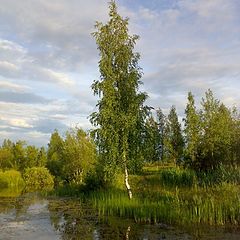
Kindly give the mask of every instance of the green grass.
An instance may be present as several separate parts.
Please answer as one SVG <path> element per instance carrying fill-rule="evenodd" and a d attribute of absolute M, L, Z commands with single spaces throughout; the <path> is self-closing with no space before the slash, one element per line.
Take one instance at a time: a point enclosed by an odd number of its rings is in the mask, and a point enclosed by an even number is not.
<path fill-rule="evenodd" d="M 133 193 L 133 199 L 129 200 L 124 185 L 124 176 L 119 174 L 115 180 L 112 188 L 97 190 L 88 192 L 86 186 L 71 185 L 69 186 L 63 186 L 57 189 L 56 194 L 62 196 L 73 196 L 78 197 L 85 201 L 90 201 L 98 212 L 98 215 L 103 218 L 111 216 L 116 216 L 133 219 L 137 222 L 160 223 L 183 225 L 201 224 L 220 225 L 240 225 L 240 202 L 239 169 L 235 168 L 231 168 L 231 174 L 227 173 L 226 169 L 214 173 L 196 174 L 193 170 L 184 169 L 170 165 L 159 166 L 145 166 L 142 175 L 130 175 L 130 182 Z"/>
<path fill-rule="evenodd" d="M 114 189 L 94 192 L 89 195 L 89 198 L 98 211 L 99 216 L 117 216 L 134 219 L 138 222 L 149 222 L 154 223 L 159 222 L 171 224 L 199 224 L 222 225 L 227 224 L 236 225 L 240 224 L 240 187 L 235 183 L 231 183 L 223 182 L 219 184 L 206 185 L 198 185 L 199 180 L 194 172 L 177 168 L 158 168 L 155 172 L 152 168 L 151 171 L 145 169 L 145 173 L 141 176 L 130 176 L 130 180 L 134 195 L 133 199 L 129 200 L 126 192 L 122 186 L 118 187 L 120 184 L 119 180 L 124 178 L 120 176 L 118 182 Z"/>

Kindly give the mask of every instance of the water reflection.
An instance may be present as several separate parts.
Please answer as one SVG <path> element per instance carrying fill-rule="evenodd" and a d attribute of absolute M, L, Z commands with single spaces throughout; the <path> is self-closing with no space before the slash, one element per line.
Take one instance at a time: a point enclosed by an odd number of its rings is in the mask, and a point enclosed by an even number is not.
<path fill-rule="evenodd" d="M 211 228 L 206 226 L 198 227 L 185 227 L 184 230 L 175 228 L 162 224 L 155 225 L 139 224 L 127 219 L 111 217 L 105 218 L 99 218 L 97 213 L 89 204 L 83 203 L 75 199 L 60 198 L 45 198 L 35 194 L 27 194 L 27 195 L 16 197 L 0 197 L 0 239 L 36 240 L 41 239 L 59 239 L 68 240 L 72 239 L 91 240 L 113 240 L 123 239 L 130 240 L 141 239 L 145 240 L 176 239 L 182 240 L 193 239 L 240 239 L 240 233 L 239 229 L 235 229 L 231 226 L 228 228 Z"/>

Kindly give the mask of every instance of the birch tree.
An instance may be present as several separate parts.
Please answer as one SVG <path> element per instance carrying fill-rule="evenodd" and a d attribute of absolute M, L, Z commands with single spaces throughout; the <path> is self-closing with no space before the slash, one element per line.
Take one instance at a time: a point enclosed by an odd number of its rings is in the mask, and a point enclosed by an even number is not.
<path fill-rule="evenodd" d="M 186 117 L 183 119 L 185 128 L 184 127 L 185 140 L 186 144 L 185 153 L 185 163 L 191 165 L 191 166 L 195 164 L 196 164 L 197 153 L 199 145 L 201 129 L 200 128 L 200 119 L 199 115 L 195 106 L 195 102 L 193 94 L 190 91 L 188 94 L 188 100 L 187 105 L 185 111 Z"/>
<path fill-rule="evenodd" d="M 94 94 L 99 96 L 99 100 L 97 106 L 98 111 L 91 114 L 91 122 L 96 127 L 95 134 L 96 141 L 102 166 L 103 176 L 105 181 L 112 181 L 118 168 L 123 169 L 125 176 L 125 185 L 127 189 L 129 198 L 132 199 L 132 193 L 128 178 L 129 167 L 131 158 L 129 157 L 132 149 L 130 138 L 133 135 L 143 108 L 143 103 L 146 98 L 146 94 L 138 91 L 140 80 L 142 73 L 141 69 L 137 63 L 140 57 L 139 53 L 134 52 L 134 47 L 139 37 L 135 35 L 129 35 L 128 26 L 128 19 L 123 19 L 118 13 L 116 3 L 111 1 L 109 7 L 109 21 L 105 24 L 98 22 L 96 24 L 96 32 L 93 33 L 99 51 L 100 59 L 99 63 L 100 79 L 95 81 L 92 86 Z"/>

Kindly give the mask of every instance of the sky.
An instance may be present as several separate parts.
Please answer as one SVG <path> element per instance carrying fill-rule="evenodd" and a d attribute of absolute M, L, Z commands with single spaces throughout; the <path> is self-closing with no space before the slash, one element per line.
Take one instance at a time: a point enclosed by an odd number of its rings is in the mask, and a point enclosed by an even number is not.
<path fill-rule="evenodd" d="M 91 34 L 94 30 L 94 25 L 97 20 L 104 23 L 108 20 L 108 1 L 104 0 L 20 0 L 0 0 L 0 143 L 7 138 L 13 141 L 20 140 L 26 140 L 28 144 L 33 144 L 38 146 L 47 145 L 52 132 L 57 128 L 62 135 L 67 129 L 78 126 L 86 130 L 92 128 L 88 117 L 96 108 L 97 98 L 92 94 L 91 85 L 94 80 L 99 78 L 98 65 L 99 55 L 95 41 Z M 139 35 L 140 39 L 137 43 L 135 50 L 141 54 L 141 59 L 139 63 L 143 70 L 141 90 L 146 91 L 149 96 L 146 104 L 156 108 L 161 107 L 166 115 L 171 105 L 175 105 L 180 117 L 183 117 L 188 90 L 193 92 L 198 106 L 207 88 L 211 88 L 216 97 L 229 107 L 235 106 L 240 108 L 240 0 L 117 0 L 118 10 L 121 16 L 129 18 L 129 33 Z"/>

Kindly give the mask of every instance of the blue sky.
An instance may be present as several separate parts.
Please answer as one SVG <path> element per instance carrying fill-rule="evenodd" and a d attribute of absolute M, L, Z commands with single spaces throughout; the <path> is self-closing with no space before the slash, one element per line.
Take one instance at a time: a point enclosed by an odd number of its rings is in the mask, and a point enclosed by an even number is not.
<path fill-rule="evenodd" d="M 70 127 L 78 126 L 87 129 L 91 128 L 88 118 L 89 114 L 94 110 L 97 99 L 93 95 L 90 87 L 93 80 L 99 78 L 98 67 L 98 54 L 94 40 L 91 35 L 94 30 L 94 24 L 96 20 L 106 22 L 108 18 L 108 5 L 106 0 L 37 0 L 1 0 L 0 11 L 0 142 L 5 138 L 27 140 L 29 144 L 46 145 L 52 132 L 56 127 L 62 134 Z M 120 15 L 130 18 L 129 24 L 130 32 L 141 36 L 135 50 L 141 53 L 140 64 L 144 72 L 142 89 L 149 94 L 148 104 L 156 108 L 161 107 L 166 114 L 171 105 L 175 105 L 179 114 L 183 116 L 188 91 L 192 91 L 198 102 L 209 87 L 214 91 L 216 97 L 230 107 L 234 105 L 240 107 L 240 2 L 235 0 L 117 0 Z"/>

